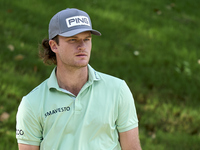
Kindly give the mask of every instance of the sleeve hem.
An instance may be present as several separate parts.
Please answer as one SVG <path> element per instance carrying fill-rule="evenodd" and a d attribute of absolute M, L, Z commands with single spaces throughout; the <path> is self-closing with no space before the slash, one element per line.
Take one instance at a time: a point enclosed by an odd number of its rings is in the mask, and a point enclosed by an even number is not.
<path fill-rule="evenodd" d="M 31 141 L 18 139 L 17 141 L 19 145 L 20 143 L 23 144 L 32 145 L 36 146 L 40 146 L 40 142 L 35 141 Z"/>
<path fill-rule="evenodd" d="M 138 127 L 138 123 L 136 123 L 126 128 L 124 128 L 118 129 L 119 132 L 122 133 L 120 132 L 125 132 L 137 127 Z"/>

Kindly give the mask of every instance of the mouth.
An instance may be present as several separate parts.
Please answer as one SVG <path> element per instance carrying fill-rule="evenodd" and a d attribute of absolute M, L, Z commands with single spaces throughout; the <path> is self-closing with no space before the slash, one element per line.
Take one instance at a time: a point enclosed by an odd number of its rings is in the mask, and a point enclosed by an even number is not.
<path fill-rule="evenodd" d="M 87 54 L 85 53 L 80 53 L 76 54 L 76 56 L 87 56 Z"/>
<path fill-rule="evenodd" d="M 76 57 L 82 58 L 87 57 L 87 54 L 85 53 L 79 53 L 75 55 L 77 56 Z"/>

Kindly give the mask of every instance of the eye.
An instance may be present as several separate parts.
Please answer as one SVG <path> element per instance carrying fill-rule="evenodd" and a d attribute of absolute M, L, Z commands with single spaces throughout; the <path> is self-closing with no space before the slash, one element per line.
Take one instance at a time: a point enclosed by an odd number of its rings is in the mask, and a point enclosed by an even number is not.
<path fill-rule="evenodd" d="M 90 41 L 90 38 L 86 38 L 86 39 L 83 40 L 85 41 Z"/>
<path fill-rule="evenodd" d="M 76 41 L 76 39 L 69 39 L 68 41 L 72 42 Z"/>

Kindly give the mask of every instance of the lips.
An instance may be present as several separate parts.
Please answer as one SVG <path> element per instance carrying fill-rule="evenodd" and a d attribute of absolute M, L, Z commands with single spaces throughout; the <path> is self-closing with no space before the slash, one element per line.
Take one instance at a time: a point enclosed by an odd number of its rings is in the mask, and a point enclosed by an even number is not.
<path fill-rule="evenodd" d="M 87 56 L 87 54 L 85 53 L 80 53 L 76 54 L 76 56 Z"/>

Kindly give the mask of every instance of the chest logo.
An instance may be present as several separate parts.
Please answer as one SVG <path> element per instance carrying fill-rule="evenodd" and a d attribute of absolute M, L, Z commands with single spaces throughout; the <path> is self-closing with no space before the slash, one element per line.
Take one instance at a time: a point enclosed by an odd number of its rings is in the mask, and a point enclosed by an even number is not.
<path fill-rule="evenodd" d="M 68 105 L 67 107 L 63 107 L 54 109 L 49 111 L 45 113 L 45 118 L 51 115 L 63 112 L 68 111 L 70 111 L 70 107 Z"/>

